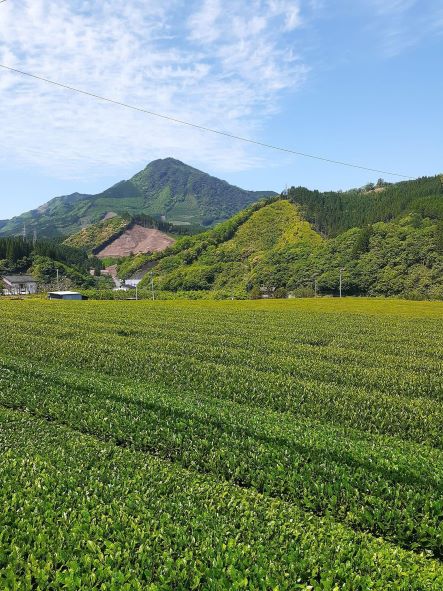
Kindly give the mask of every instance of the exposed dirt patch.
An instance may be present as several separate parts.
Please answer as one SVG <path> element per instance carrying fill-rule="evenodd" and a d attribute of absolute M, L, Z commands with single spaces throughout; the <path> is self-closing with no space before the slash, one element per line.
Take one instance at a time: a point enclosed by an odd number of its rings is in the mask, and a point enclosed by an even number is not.
<path fill-rule="evenodd" d="M 379 193 L 385 191 L 385 187 L 375 187 L 374 189 L 367 191 L 364 192 L 364 194 L 368 194 Z"/>
<path fill-rule="evenodd" d="M 175 242 L 175 241 L 166 234 L 156 229 L 145 228 L 139 225 L 135 225 L 102 250 L 96 255 L 98 258 L 113 257 L 124 257 L 133 254 L 162 251 Z"/>
<path fill-rule="evenodd" d="M 117 217 L 117 214 L 114 212 L 107 212 L 105 216 L 103 217 L 103 221 L 105 221 Z"/>

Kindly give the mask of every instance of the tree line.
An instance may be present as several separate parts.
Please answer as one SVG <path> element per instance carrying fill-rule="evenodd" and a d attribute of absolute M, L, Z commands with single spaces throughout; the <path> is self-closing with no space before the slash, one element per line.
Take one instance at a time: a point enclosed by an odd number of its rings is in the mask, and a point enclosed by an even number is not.
<path fill-rule="evenodd" d="M 344 192 L 321 192 L 317 190 L 310 190 L 304 187 L 293 187 L 288 190 L 287 198 L 302 207 L 303 214 L 314 226 L 319 232 L 328 237 L 335 236 L 342 232 L 354 227 L 360 227 L 382 221 L 388 222 L 404 214 L 415 212 L 420 213 L 424 217 L 435 219 L 443 219 L 443 175 L 438 175 L 433 177 L 425 177 L 410 181 L 390 184 L 381 179 L 375 184 L 370 183 L 361 188 L 357 188 Z"/>

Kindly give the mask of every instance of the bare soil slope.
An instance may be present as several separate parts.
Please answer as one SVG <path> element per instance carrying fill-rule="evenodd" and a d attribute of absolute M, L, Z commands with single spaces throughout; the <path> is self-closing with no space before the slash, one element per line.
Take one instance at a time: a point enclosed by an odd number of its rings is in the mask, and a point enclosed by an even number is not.
<path fill-rule="evenodd" d="M 166 250 L 165 249 L 169 246 L 174 243 L 174 239 L 170 237 L 166 234 L 156 229 L 149 228 L 145 228 L 139 225 L 135 225 L 102 250 L 96 255 L 100 258 L 111 257 L 123 257 L 135 254 Z"/>

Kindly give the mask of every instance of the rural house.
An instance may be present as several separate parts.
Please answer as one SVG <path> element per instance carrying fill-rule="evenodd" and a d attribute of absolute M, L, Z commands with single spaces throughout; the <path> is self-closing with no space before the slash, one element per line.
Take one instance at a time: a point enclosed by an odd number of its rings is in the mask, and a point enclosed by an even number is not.
<path fill-rule="evenodd" d="M 30 275 L 6 275 L 1 277 L 4 285 L 3 291 L 4 295 L 18 295 L 33 294 L 37 293 L 37 282 L 35 278 Z"/>

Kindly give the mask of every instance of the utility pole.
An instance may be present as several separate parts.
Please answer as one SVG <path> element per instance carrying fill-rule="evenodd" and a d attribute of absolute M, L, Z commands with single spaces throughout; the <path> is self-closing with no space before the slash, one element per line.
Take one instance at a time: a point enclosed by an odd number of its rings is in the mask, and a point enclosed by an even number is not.
<path fill-rule="evenodd" d="M 342 275 L 345 268 L 340 268 L 340 276 L 339 293 L 339 297 L 342 298 Z"/>
<path fill-rule="evenodd" d="M 138 301 L 138 284 L 135 285 L 136 295 L 136 301 Z"/>
<path fill-rule="evenodd" d="M 56 271 L 57 275 L 57 291 L 59 291 L 59 270 L 57 267 Z"/>
<path fill-rule="evenodd" d="M 153 302 L 155 300 L 154 283 L 154 273 L 151 271 L 150 273 L 151 283 L 152 298 Z"/>
<path fill-rule="evenodd" d="M 315 273 L 312 277 L 312 278 L 314 282 L 314 297 L 317 297 L 318 293 L 318 278 L 317 280 L 318 273 Z"/>

